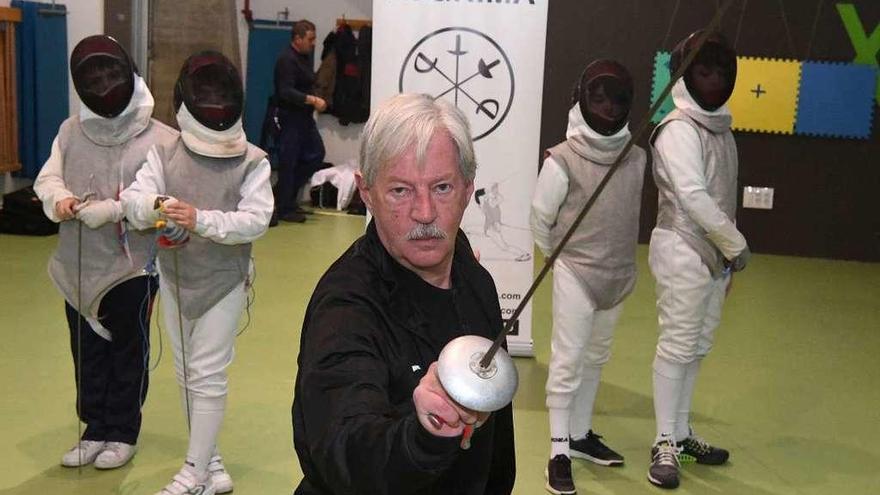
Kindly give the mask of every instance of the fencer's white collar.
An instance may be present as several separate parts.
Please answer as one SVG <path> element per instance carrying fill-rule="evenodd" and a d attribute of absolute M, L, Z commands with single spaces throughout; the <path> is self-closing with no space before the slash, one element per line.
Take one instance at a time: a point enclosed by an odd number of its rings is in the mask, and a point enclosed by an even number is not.
<path fill-rule="evenodd" d="M 228 158 L 240 156 L 247 152 L 247 142 L 240 117 L 229 129 L 221 131 L 212 130 L 199 123 L 187 108 L 185 103 L 181 103 L 180 108 L 177 113 L 177 121 L 180 128 L 181 138 L 188 149 L 197 154 L 213 158 Z"/>
<path fill-rule="evenodd" d="M 102 146 L 115 146 L 123 143 L 142 132 L 148 127 L 154 106 L 154 100 L 144 80 L 139 75 L 134 74 L 134 90 L 131 98 L 127 106 L 118 116 L 111 118 L 105 118 L 95 113 L 84 104 L 80 105 L 79 117 L 82 130 L 91 141 Z"/>
<path fill-rule="evenodd" d="M 566 134 L 566 139 L 575 151 L 580 155 L 599 164 L 610 165 L 616 160 L 621 150 L 631 138 L 628 122 L 615 134 L 608 136 L 602 135 L 589 126 L 581 112 L 579 106 L 576 102 L 570 110 L 568 116 L 568 126 Z"/>

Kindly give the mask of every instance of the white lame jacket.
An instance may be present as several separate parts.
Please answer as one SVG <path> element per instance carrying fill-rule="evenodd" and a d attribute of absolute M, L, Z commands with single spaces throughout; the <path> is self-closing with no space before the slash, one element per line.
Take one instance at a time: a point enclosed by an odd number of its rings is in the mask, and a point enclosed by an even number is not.
<path fill-rule="evenodd" d="M 98 139 L 96 143 L 106 146 L 119 145 L 141 132 L 147 127 L 154 104 L 154 100 L 144 81 L 139 75 L 135 75 L 135 89 L 130 102 L 119 116 L 109 119 L 98 116 L 83 103 L 80 108 L 79 117 L 85 133 L 92 139 Z M 34 190 L 42 201 L 44 214 L 52 221 L 57 223 L 62 220 L 55 213 L 55 205 L 58 201 L 76 196 L 67 188 L 64 179 L 63 155 L 56 135 L 53 141 L 48 159 L 42 167 L 34 184 Z"/>
<path fill-rule="evenodd" d="M 549 156 L 544 160 L 537 181 L 531 204 L 530 223 L 535 243 L 545 256 L 549 256 L 554 248 L 551 239 L 551 229 L 556 224 L 559 212 L 568 194 L 569 188 L 569 177 L 553 157 Z M 613 135 L 607 136 L 598 133 L 588 126 L 576 103 L 569 111 L 566 138 L 580 141 L 599 159 L 610 164 L 617 158 L 617 154 L 631 137 L 627 125 Z"/>
<path fill-rule="evenodd" d="M 568 192 L 569 178 L 559 164 L 551 156 L 544 160 L 541 171 L 538 177 L 531 205 L 530 224 L 535 243 L 546 257 L 550 255 L 553 249 L 551 238 L 551 228 L 555 224 L 559 210 L 565 199 Z"/>
<path fill-rule="evenodd" d="M 708 193 L 704 168 L 702 148 L 699 135 L 691 125 L 681 121 L 672 121 L 658 134 L 653 146 L 663 158 L 668 173 L 666 178 L 673 186 L 675 194 L 683 208 L 692 220 L 705 230 L 709 239 L 727 259 L 731 260 L 741 253 L 747 246 L 746 239 L 738 230 L 735 224 L 719 207 Z M 726 105 L 713 112 L 706 111 L 699 106 L 687 91 L 682 79 L 673 86 L 672 96 L 676 107 L 700 113 L 710 117 L 715 116 L 729 115 L 729 110 Z"/>
<path fill-rule="evenodd" d="M 63 159 L 57 136 L 53 141 L 49 157 L 41 169 L 34 183 L 34 189 L 39 198 L 41 199 L 44 213 L 50 220 L 56 223 L 62 222 L 55 212 L 55 205 L 58 201 L 76 196 L 67 188 L 63 178 Z"/>

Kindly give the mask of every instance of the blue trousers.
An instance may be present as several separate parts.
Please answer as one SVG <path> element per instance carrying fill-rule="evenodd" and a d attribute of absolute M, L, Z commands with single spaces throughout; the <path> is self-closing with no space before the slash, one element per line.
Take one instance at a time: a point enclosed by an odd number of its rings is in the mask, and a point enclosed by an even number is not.
<path fill-rule="evenodd" d="M 296 201 L 300 190 L 307 182 L 313 173 L 320 168 L 325 156 L 325 148 L 314 119 L 310 113 L 294 112 L 278 108 L 280 131 L 278 139 L 278 180 L 274 190 L 276 211 L 280 217 L 295 210 L 297 206 Z"/>

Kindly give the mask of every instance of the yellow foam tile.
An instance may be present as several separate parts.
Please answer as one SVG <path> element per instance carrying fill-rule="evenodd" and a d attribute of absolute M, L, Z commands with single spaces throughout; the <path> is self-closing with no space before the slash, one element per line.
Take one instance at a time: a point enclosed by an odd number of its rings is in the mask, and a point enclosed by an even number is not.
<path fill-rule="evenodd" d="M 733 117 L 733 128 L 737 130 L 789 134 L 793 135 L 797 109 L 801 61 L 739 57 L 736 85 L 728 104 Z"/>

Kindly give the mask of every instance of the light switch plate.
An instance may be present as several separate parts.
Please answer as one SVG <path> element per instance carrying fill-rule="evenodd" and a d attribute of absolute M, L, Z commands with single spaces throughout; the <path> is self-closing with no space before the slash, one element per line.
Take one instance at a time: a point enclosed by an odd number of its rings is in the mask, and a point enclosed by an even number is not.
<path fill-rule="evenodd" d="M 743 199 L 742 204 L 744 208 L 763 209 L 772 209 L 774 200 L 774 188 L 768 187 L 745 186 L 743 190 Z"/>

